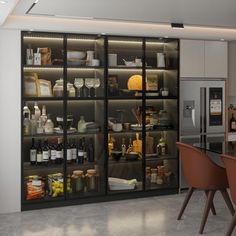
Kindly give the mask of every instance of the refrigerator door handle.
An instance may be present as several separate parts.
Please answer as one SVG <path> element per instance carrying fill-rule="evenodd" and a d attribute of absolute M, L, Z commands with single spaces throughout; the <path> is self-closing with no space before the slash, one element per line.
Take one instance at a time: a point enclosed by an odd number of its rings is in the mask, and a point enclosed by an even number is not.
<path fill-rule="evenodd" d="M 200 90 L 200 133 L 205 133 L 206 131 L 206 89 L 205 87 L 201 87 Z"/>

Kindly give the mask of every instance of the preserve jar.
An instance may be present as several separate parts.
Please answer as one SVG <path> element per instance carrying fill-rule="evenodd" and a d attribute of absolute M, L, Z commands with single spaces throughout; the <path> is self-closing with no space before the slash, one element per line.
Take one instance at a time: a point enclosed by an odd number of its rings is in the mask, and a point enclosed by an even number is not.
<path fill-rule="evenodd" d="M 72 185 L 72 189 L 73 193 L 83 192 L 84 190 L 84 174 L 82 170 L 74 170 L 72 175 L 71 177 Z"/>
<path fill-rule="evenodd" d="M 61 78 L 58 80 L 56 80 L 56 83 L 53 88 L 53 96 L 56 97 L 63 97 L 63 79 Z"/>
<path fill-rule="evenodd" d="M 69 97 L 75 97 L 75 94 L 76 92 L 74 87 L 73 84 L 69 83 L 67 83 L 67 92 Z"/>
<path fill-rule="evenodd" d="M 86 177 L 86 181 L 87 191 L 90 192 L 97 191 L 97 187 L 98 183 L 97 184 L 98 178 L 97 173 L 95 169 L 88 169 L 87 172 Z"/>

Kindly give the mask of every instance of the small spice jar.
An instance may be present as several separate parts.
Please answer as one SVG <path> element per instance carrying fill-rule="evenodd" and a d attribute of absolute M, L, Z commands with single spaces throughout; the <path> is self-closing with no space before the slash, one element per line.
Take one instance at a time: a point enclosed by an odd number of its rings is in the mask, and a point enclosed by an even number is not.
<path fill-rule="evenodd" d="M 156 183 L 157 177 L 157 169 L 156 168 L 152 168 L 151 171 L 151 183 Z"/>
<path fill-rule="evenodd" d="M 86 177 L 86 181 L 87 191 L 90 192 L 97 191 L 98 179 L 97 173 L 95 169 L 88 169 L 87 172 Z"/>
<path fill-rule="evenodd" d="M 82 170 L 75 170 L 74 169 L 73 174 L 71 177 L 72 185 L 72 189 L 73 193 L 83 192 L 84 190 L 84 174 Z"/>

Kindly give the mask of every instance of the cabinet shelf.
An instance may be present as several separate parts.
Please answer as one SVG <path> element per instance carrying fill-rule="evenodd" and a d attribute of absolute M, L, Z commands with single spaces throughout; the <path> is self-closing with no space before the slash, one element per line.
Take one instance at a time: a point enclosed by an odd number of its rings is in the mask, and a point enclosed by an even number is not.
<path fill-rule="evenodd" d="M 64 98 L 62 97 L 23 97 L 23 100 L 26 101 L 63 101 Z"/>
<path fill-rule="evenodd" d="M 82 101 L 93 101 L 100 100 L 104 100 L 104 97 L 68 97 L 67 100 L 70 101 L 79 101 L 77 102 Z"/>
<path fill-rule="evenodd" d="M 95 70 L 104 69 L 104 67 L 102 66 L 72 66 L 68 65 L 67 68 L 67 70 Z"/>
<path fill-rule="evenodd" d="M 53 69 L 58 70 L 63 70 L 64 66 L 63 68 L 63 65 L 24 65 L 23 69 L 32 70 L 38 69 L 42 70 L 40 69 L 49 70 Z"/>
<path fill-rule="evenodd" d="M 112 97 L 114 96 L 110 96 L 109 95 L 108 100 L 142 100 L 142 96 L 116 96 Z"/>

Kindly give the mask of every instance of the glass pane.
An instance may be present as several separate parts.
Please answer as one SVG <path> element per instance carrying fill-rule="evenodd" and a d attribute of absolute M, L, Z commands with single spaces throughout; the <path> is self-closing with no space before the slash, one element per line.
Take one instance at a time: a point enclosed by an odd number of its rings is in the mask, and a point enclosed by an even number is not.
<path fill-rule="evenodd" d="M 176 148 L 177 134 L 178 127 L 177 126 L 177 102 L 175 99 L 171 100 L 166 100 L 162 99 L 158 100 L 152 99 L 146 100 L 146 169 L 146 189 L 150 189 L 170 187 L 177 187 L 177 152 Z M 168 165 L 170 161 L 171 165 Z"/>
<path fill-rule="evenodd" d="M 108 86 L 107 84 L 108 92 L 108 96 L 113 97 L 118 97 L 116 96 L 124 97 L 137 96 L 142 96 L 142 67 L 143 43 L 141 38 L 117 37 L 109 37 L 108 40 Z"/>
<path fill-rule="evenodd" d="M 142 126 L 141 122 L 142 120 L 142 114 L 140 111 L 140 109 L 142 102 L 141 100 L 129 99 L 131 100 L 109 100 L 108 105 L 108 177 L 109 193 L 114 193 L 126 191 L 135 191 L 142 190 L 142 182 L 143 178 L 142 173 Z"/>
<path fill-rule="evenodd" d="M 36 100 L 34 101 L 26 101 L 23 110 L 23 114 L 24 118 L 23 123 L 23 144 L 22 151 L 23 157 L 24 195 L 23 201 L 38 201 L 64 199 L 64 188 L 63 179 L 64 167 L 63 148 L 64 150 L 63 141 L 63 130 L 57 129 L 57 117 L 63 114 L 63 101 L 50 101 L 46 100 L 40 101 Z M 32 115 L 26 115 L 30 113 Z"/>
<path fill-rule="evenodd" d="M 105 185 L 104 181 L 105 177 L 104 164 L 104 100 L 77 100 L 73 101 L 68 101 L 68 117 L 73 120 L 67 130 L 67 143 L 68 141 L 67 150 L 67 191 L 69 198 L 74 198 L 83 197 L 91 195 L 99 195 L 105 193 Z"/>

